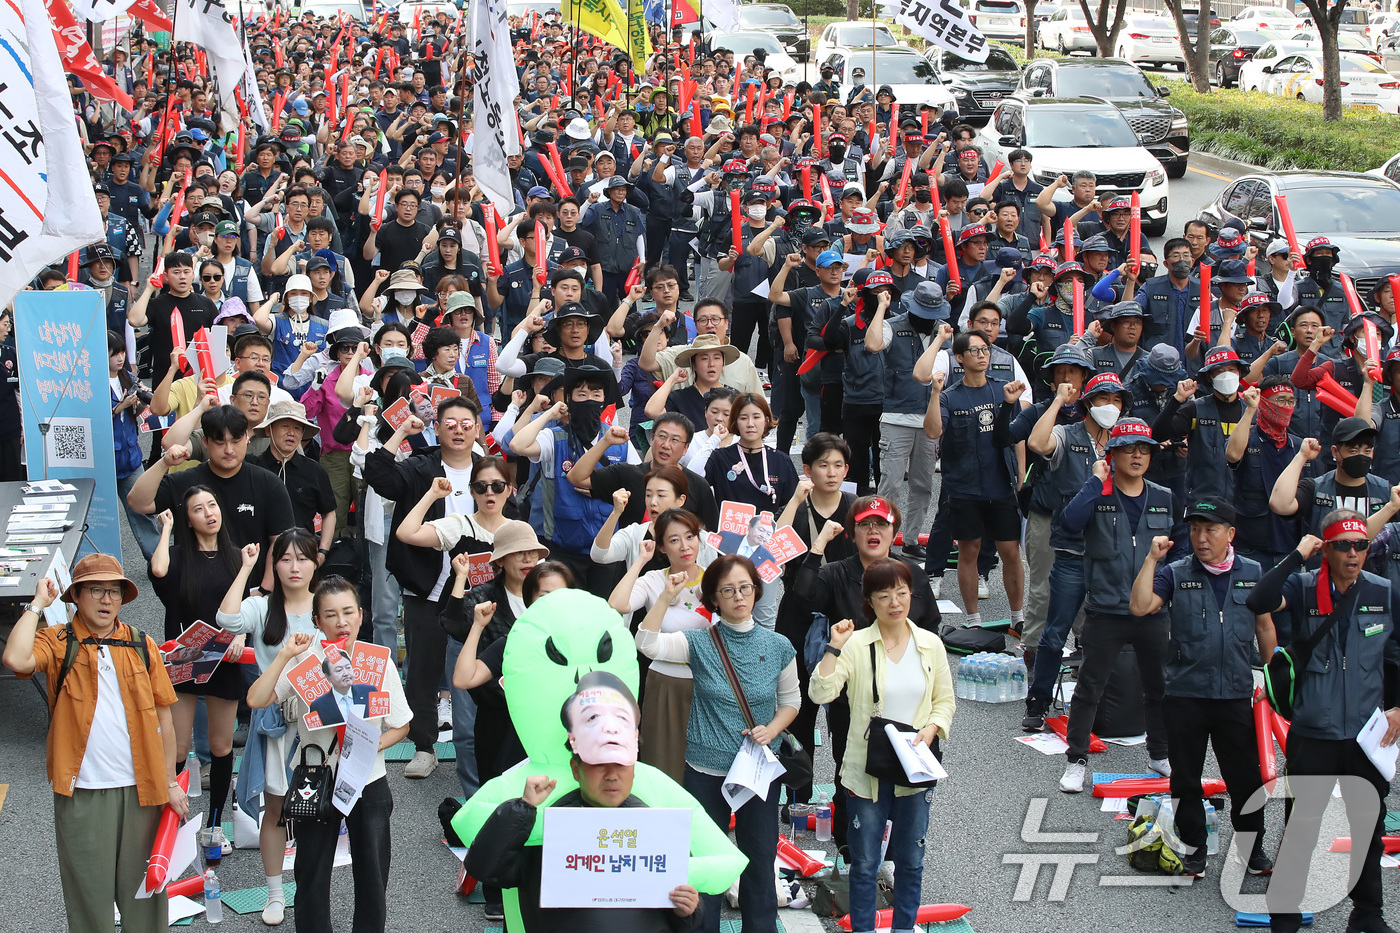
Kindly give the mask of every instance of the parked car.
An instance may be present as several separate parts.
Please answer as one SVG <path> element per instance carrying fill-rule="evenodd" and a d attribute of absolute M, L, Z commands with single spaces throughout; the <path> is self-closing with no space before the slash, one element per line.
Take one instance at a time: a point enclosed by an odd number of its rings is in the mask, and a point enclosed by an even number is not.
<path fill-rule="evenodd" d="M 1272 34 L 1247 27 L 1228 24 L 1213 31 L 1210 36 L 1209 56 L 1211 72 L 1216 84 L 1222 88 L 1229 88 L 1237 84 L 1243 65 L 1252 58 L 1258 50 L 1273 40 Z"/>
<path fill-rule="evenodd" d="M 1198 22 L 1200 15 L 1200 7 L 1183 7 L 1182 12 L 1188 36 L 1198 36 Z M 1208 25 L 1213 28 L 1222 25 L 1218 12 L 1212 8 L 1208 10 L 1209 21 Z"/>
<path fill-rule="evenodd" d="M 917 51 L 904 45 L 891 48 L 859 48 L 835 52 L 822 62 L 823 66 L 830 64 L 842 82 L 844 92 L 848 94 L 852 84 L 848 76 L 856 69 L 863 69 L 867 77 L 867 87 L 874 91 L 876 82 L 881 86 L 889 85 L 902 114 L 918 115 L 920 106 L 932 107 L 940 113 L 949 108 L 956 109 L 954 95 L 941 81 L 933 66 Z"/>
<path fill-rule="evenodd" d="M 788 5 L 780 3 L 739 3 L 740 29 L 766 31 L 776 36 L 784 49 L 795 61 L 804 62 L 808 60 L 810 49 L 810 33 Z"/>
<path fill-rule="evenodd" d="M 1065 6 L 1058 9 L 1038 29 L 1041 48 L 1057 50 L 1062 54 L 1067 54 L 1072 51 L 1087 51 L 1092 54 L 1097 52 L 1097 46 L 1082 10 L 1077 6 Z"/>
<path fill-rule="evenodd" d="M 821 62 L 839 49 L 849 49 L 855 47 L 880 47 L 895 46 L 900 44 L 886 24 L 879 23 L 873 27 L 867 22 L 841 22 L 829 24 L 823 31 L 817 43 L 815 54 L 817 61 Z"/>
<path fill-rule="evenodd" d="M 1126 18 L 1117 40 L 1115 56 L 1135 63 L 1144 62 L 1157 65 L 1174 64 L 1178 69 L 1185 70 L 1185 63 L 1174 20 L 1164 16 L 1149 14 L 1139 14 Z"/>
<path fill-rule="evenodd" d="M 1342 10 L 1338 26 L 1339 31 L 1356 33 L 1370 39 L 1369 25 L 1369 12 L 1362 8 L 1348 6 Z"/>
<path fill-rule="evenodd" d="M 1290 40 L 1273 40 L 1264 44 L 1250 57 L 1245 60 L 1238 70 L 1238 86 L 1243 90 L 1268 92 L 1268 75 L 1262 70 L 1267 66 L 1274 66 L 1285 57 L 1309 49 L 1308 44 L 1294 41 Z"/>
<path fill-rule="evenodd" d="M 1380 63 L 1381 55 L 1362 33 L 1338 31 L 1337 42 L 1339 51 L 1343 53 L 1349 52 L 1364 55 Z M 1302 42 L 1316 49 L 1321 49 L 1322 41 L 1315 27 L 1308 27 L 1294 33 L 1288 37 L 1290 41 Z"/>
<path fill-rule="evenodd" d="M 1396 271 L 1400 245 L 1400 185 L 1384 177 L 1363 173 L 1288 171 L 1247 175 L 1226 185 L 1218 197 L 1199 213 L 1214 238 L 1226 220 L 1235 217 L 1244 222 L 1250 240 L 1261 247 L 1283 235 L 1274 200 L 1274 194 L 1285 193 L 1298 241 L 1303 244 L 1316 235 L 1325 235 L 1341 251 L 1336 271 L 1352 275 L 1360 294 L 1367 295 L 1380 276 Z"/>
<path fill-rule="evenodd" d="M 1163 165 L 1169 177 L 1178 178 L 1185 174 L 1189 152 L 1189 130 L 1186 115 L 1166 101 L 1167 88 L 1153 86 L 1138 66 L 1120 59 L 1092 59 L 1075 58 L 1034 60 L 1023 71 L 1019 90 L 1026 96 L 1058 98 L 1093 96 L 1109 100 L 1121 111 L 1144 144 Z"/>
<path fill-rule="evenodd" d="M 1386 178 L 1396 183 L 1400 183 L 1400 154 L 1396 154 L 1389 159 L 1379 167 L 1368 171 L 1367 175 L 1374 175 Z"/>
<path fill-rule="evenodd" d="M 731 50 L 736 54 L 736 62 L 741 60 L 744 55 L 752 54 L 761 49 L 765 55 L 765 66 L 776 70 L 785 80 L 802 81 L 801 67 L 792 57 L 776 36 L 769 32 L 753 30 L 724 33 L 711 33 L 706 40 L 711 48 Z"/>
<path fill-rule="evenodd" d="M 1391 113 L 1400 113 L 1400 80 L 1390 74 L 1369 58 L 1343 52 L 1340 57 L 1340 91 L 1343 104 L 1358 109 L 1382 110 Z M 1266 72 L 1272 71 L 1271 94 L 1321 104 L 1324 87 L 1322 53 L 1318 51 L 1308 51 L 1289 56 L 1274 66 L 1264 68 Z"/>
<path fill-rule="evenodd" d="M 1003 101 L 979 135 L 979 147 L 989 161 L 1006 160 L 1013 149 L 1024 148 L 1031 151 L 1036 181 L 1048 185 L 1060 174 L 1072 175 L 1077 170 L 1086 169 L 1095 172 L 1101 197 L 1139 191 L 1145 234 L 1159 237 L 1167 227 L 1169 181 L 1160 162 L 1146 147 L 1123 114 L 1096 97 L 1043 98 L 1017 95 Z"/>
<path fill-rule="evenodd" d="M 1290 11 L 1279 7 L 1263 6 L 1245 7 L 1233 17 L 1230 22 L 1242 28 L 1269 29 L 1285 33 L 1303 26 L 1303 21 Z"/>
<path fill-rule="evenodd" d="M 1373 45 L 1379 49 L 1384 41 L 1400 33 L 1400 13 L 1379 13 L 1371 15 L 1368 25 L 1370 37 Z"/>
<path fill-rule="evenodd" d="M 962 120 L 976 126 L 983 126 L 1001 100 L 1015 92 L 1020 80 L 1020 67 L 1004 49 L 994 44 L 990 46 L 986 62 L 972 62 L 932 44 L 925 52 L 925 57 L 932 65 L 940 80 L 954 94 L 956 109 Z"/>
<path fill-rule="evenodd" d="M 1015 41 L 1023 40 L 1026 26 L 1026 16 L 1024 7 L 1020 0 L 971 0 L 969 14 L 972 23 L 989 39 L 1001 39 Z"/>

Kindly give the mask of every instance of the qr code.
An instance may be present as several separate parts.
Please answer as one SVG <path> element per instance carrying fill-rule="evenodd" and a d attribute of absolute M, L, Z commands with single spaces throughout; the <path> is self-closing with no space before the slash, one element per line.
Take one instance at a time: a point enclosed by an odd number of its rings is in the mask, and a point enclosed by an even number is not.
<path fill-rule="evenodd" d="M 90 418 L 56 418 L 51 421 L 46 437 L 47 467 L 75 467 L 92 468 L 94 464 Z"/>

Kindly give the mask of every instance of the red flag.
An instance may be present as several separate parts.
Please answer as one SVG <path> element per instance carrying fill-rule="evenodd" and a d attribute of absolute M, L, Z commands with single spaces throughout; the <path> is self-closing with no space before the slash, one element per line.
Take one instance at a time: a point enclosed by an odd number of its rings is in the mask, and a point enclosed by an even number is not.
<path fill-rule="evenodd" d="M 155 0 L 139 0 L 126 11 L 128 15 L 141 20 L 156 31 L 173 32 L 173 23 L 165 15 Z"/>
<path fill-rule="evenodd" d="M 112 102 L 128 111 L 134 110 L 133 100 L 126 92 L 116 85 L 115 81 L 102 70 L 87 40 L 85 28 L 77 23 L 70 7 L 61 0 L 45 0 L 55 40 L 62 57 L 65 71 L 80 78 L 96 97 Z"/>

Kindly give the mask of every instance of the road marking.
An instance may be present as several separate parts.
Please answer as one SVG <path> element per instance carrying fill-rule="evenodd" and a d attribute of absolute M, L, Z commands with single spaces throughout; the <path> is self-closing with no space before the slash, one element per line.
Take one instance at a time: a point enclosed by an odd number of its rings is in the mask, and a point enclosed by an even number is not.
<path fill-rule="evenodd" d="M 1197 168 L 1193 166 L 1188 166 L 1188 171 L 1204 175 L 1222 181 L 1233 181 L 1233 178 Z"/>

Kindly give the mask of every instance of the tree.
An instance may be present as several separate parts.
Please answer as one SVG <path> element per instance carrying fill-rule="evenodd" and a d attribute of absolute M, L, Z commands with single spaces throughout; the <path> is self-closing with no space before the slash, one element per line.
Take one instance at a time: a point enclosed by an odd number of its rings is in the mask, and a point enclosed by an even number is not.
<path fill-rule="evenodd" d="M 855 21 L 860 19 L 860 0 L 846 0 L 846 16 L 848 21 Z"/>
<path fill-rule="evenodd" d="M 1122 28 L 1127 5 L 1126 0 L 1098 0 L 1098 19 L 1094 17 L 1087 0 L 1078 0 L 1085 17 L 1087 24 L 1096 42 L 1098 55 L 1105 58 L 1113 56 L 1116 40 Z M 1112 19 L 1109 18 L 1110 2 L 1114 3 Z"/>
<path fill-rule="evenodd" d="M 1194 43 L 1188 34 L 1188 30 L 1180 3 L 1173 0 L 1164 0 L 1175 21 L 1189 78 L 1195 91 L 1202 94 L 1210 93 L 1209 65 L 1210 33 L 1212 28 L 1210 24 L 1211 16 L 1209 0 L 1198 0 L 1197 32 Z"/>
<path fill-rule="evenodd" d="M 1324 90 L 1323 97 L 1324 119 L 1331 121 L 1341 120 L 1342 104 L 1340 90 L 1340 61 L 1338 43 L 1339 22 L 1347 0 L 1340 0 L 1329 7 L 1326 0 L 1301 0 L 1310 14 L 1313 23 L 1317 28 L 1322 48 Z"/>
<path fill-rule="evenodd" d="M 1025 0 L 1026 29 L 1024 39 L 1024 54 L 1027 59 L 1034 59 L 1037 53 L 1035 41 L 1036 33 L 1036 22 L 1035 13 L 1037 0 Z"/>

